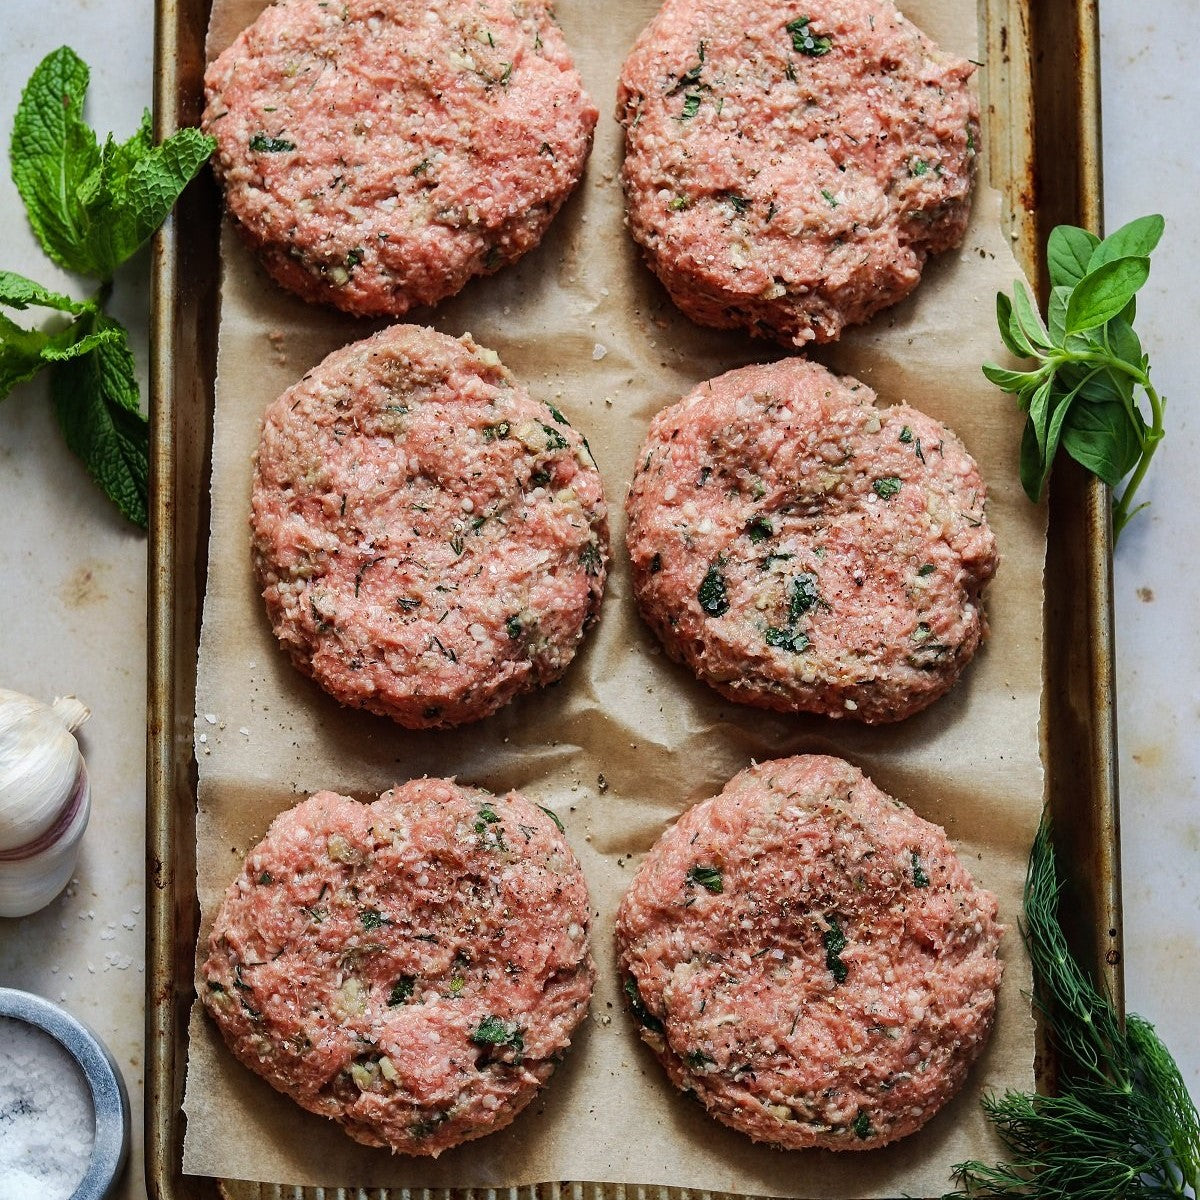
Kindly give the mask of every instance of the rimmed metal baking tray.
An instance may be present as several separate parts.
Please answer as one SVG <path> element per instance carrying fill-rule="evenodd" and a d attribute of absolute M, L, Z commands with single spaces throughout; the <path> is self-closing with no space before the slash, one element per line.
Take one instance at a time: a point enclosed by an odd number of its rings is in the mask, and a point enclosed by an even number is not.
<path fill-rule="evenodd" d="M 199 911 L 195 891 L 196 770 L 192 742 L 197 647 L 206 564 L 209 459 L 217 346 L 219 199 L 207 174 L 190 187 L 153 244 L 148 705 L 148 946 L 145 1168 L 150 1194 L 163 1200 L 398 1200 L 404 1189 L 302 1188 L 183 1176 L 181 1169 L 184 1118 L 181 1109 Z M 1113 661 L 1110 498 L 1106 487 L 1064 462 L 1053 476 L 1045 583 L 1044 693 L 1042 731 L 1048 801 L 1068 894 L 1068 934 L 1083 960 L 1123 1006 Z M 992 181 L 1003 190 L 1017 254 L 1044 294 L 1039 252 L 1052 226 L 1066 221 L 1098 230 L 1101 219 L 1099 53 L 1096 0 L 978 0 L 985 58 L 981 79 L 989 133 L 987 150 Z M 157 0 L 155 126 L 159 138 L 199 122 L 209 0 Z M 454 1193 L 457 1200 L 609 1200 L 617 1190 L 628 1200 L 688 1200 L 679 1189 L 553 1183 L 530 1188 Z M 1039 1078 L 1052 1087 L 1052 1064 L 1039 1060 Z"/>

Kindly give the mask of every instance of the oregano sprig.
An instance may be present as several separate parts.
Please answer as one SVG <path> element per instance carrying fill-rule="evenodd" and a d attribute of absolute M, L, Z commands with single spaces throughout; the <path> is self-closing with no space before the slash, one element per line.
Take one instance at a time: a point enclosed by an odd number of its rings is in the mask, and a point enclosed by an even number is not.
<path fill-rule="evenodd" d="M 89 473 L 128 519 L 144 528 L 148 512 L 148 434 L 126 330 L 104 312 L 114 273 L 153 234 L 214 149 L 213 141 L 195 129 L 184 129 L 155 146 L 148 110 L 134 136 L 119 144 L 109 135 L 103 145 L 81 116 L 90 75 L 87 66 L 69 47 L 61 47 L 41 61 L 23 91 L 14 122 L 10 147 L 11 176 L 22 198 L 32 230 L 47 255 L 63 269 L 97 280 L 101 286 L 91 298 L 79 302 L 14 273 L 0 272 L 0 306 L 21 311 L 34 307 L 54 310 L 61 318 L 49 327 L 25 328 L 0 311 L 0 401 L 16 386 L 48 367 L 57 419 L 70 448 L 82 459 Z"/>
<path fill-rule="evenodd" d="M 1130 505 L 1164 433 L 1163 418 L 1165 403 L 1151 384 L 1149 362 L 1133 326 L 1137 293 L 1149 278 L 1150 256 L 1165 230 L 1162 216 L 1152 215 L 1132 221 L 1104 239 L 1076 226 L 1056 226 L 1047 243 L 1047 263 L 1052 287 L 1044 318 L 1022 281 L 1015 281 L 1012 295 L 997 295 L 997 320 L 1004 345 L 1016 356 L 1037 361 L 1029 371 L 1014 371 L 989 363 L 982 368 L 988 380 L 1015 396 L 1027 418 L 1021 446 L 1020 470 L 1023 487 L 1032 501 L 1040 500 L 1056 454 L 1061 449 L 1115 490 L 1127 479 L 1121 494 L 1114 494 L 1113 521 L 1114 541 L 1138 510 Z"/>

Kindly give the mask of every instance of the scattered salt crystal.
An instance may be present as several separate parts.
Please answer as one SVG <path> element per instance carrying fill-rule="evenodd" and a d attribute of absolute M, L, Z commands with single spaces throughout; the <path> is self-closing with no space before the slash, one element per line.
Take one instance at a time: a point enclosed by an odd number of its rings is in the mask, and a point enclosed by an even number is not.
<path fill-rule="evenodd" d="M 211 713 L 207 713 L 203 716 L 206 722 L 211 725 L 215 725 L 218 719 L 216 715 Z"/>
<path fill-rule="evenodd" d="M 594 344 L 592 355 L 593 361 L 599 361 L 606 357 L 608 351 L 606 346 L 598 342 Z"/>

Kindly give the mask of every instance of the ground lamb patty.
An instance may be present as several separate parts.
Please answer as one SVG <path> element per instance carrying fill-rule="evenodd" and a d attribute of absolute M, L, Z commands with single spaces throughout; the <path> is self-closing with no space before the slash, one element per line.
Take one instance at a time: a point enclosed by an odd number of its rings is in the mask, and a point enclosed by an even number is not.
<path fill-rule="evenodd" d="M 582 175 L 597 117 L 548 5 L 536 0 L 440 0 L 412 5 L 396 0 L 277 0 L 208 68 L 203 129 L 218 140 L 214 162 L 230 215 L 276 281 L 300 295 L 358 314 L 396 315 L 454 294 L 473 276 L 492 272 L 533 248 Z"/>
<path fill-rule="evenodd" d="M 428 1156 L 507 1126 L 545 1084 L 586 1012 L 595 976 L 589 948 L 589 897 L 582 873 L 556 818 L 515 792 L 501 798 L 445 780 L 422 779 L 394 788 L 370 805 L 321 791 L 277 817 L 226 894 L 214 924 L 201 974 L 200 996 L 237 1059 L 306 1109 L 335 1120 L 359 1143 Z"/>
<path fill-rule="evenodd" d="M 844 326 L 860 323 L 913 291 L 928 255 L 959 244 L 966 229 L 979 129 L 977 101 L 967 87 L 972 65 L 940 51 L 887 0 L 666 0 L 624 64 L 619 88 L 618 115 L 626 130 L 625 188 L 630 230 L 675 303 L 691 318 L 710 327 L 741 327 L 789 345 L 837 340 Z"/>
<path fill-rule="evenodd" d="M 273 630 L 296 665 L 340 702 L 385 715 L 410 728 L 450 727 L 486 716 L 518 694 L 561 677 L 599 609 L 608 554 L 607 516 L 599 474 L 585 442 L 558 409 L 532 399 L 489 349 L 427 329 L 401 324 L 333 353 L 267 409 L 256 459 L 251 505 L 254 561 Z"/>
<path fill-rule="evenodd" d="M 627 501 L 629 546 L 638 606 L 671 655 L 731 700 L 785 712 L 811 712 L 875 723 L 899 720 L 927 706 L 950 688 L 978 647 L 987 627 L 979 595 L 997 567 L 996 544 L 985 515 L 985 489 L 976 465 L 958 439 L 942 424 L 906 405 L 876 408 L 874 392 L 850 377 L 836 377 L 817 364 L 796 358 L 734 370 L 706 383 L 655 417 L 642 449 Z"/>
<path fill-rule="evenodd" d="M 886 795 L 849 763 L 825 756 L 800 756 L 752 766 L 733 778 L 719 795 L 688 810 L 651 850 L 619 908 L 616 937 L 625 992 L 640 1032 L 679 1089 L 694 1092 L 712 1116 L 755 1139 L 784 1148 L 870 1149 L 918 1130 L 958 1089 L 989 1036 L 1002 969 L 995 897 L 975 885 L 941 830 Z"/>

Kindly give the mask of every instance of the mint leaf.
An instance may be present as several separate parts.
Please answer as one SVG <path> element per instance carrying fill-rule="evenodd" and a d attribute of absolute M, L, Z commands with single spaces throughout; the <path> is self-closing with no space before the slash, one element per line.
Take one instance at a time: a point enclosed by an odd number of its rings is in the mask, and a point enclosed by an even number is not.
<path fill-rule="evenodd" d="M 23 92 L 14 121 L 10 149 L 13 180 L 23 200 L 32 228 L 44 250 L 58 265 L 74 271 L 74 250 L 81 232 L 88 224 L 83 198 L 85 181 L 100 167 L 100 153 L 94 133 L 82 122 L 82 107 L 90 75 L 87 66 L 66 46 L 48 55 L 35 70 Z"/>
<path fill-rule="evenodd" d="M 178 197 L 212 152 L 215 142 L 194 129 L 181 130 L 158 146 L 154 145 L 149 111 L 132 137 L 120 144 L 109 135 L 101 149 L 94 132 L 82 121 L 82 110 L 89 79 L 88 67 L 65 46 L 43 59 L 24 91 L 16 116 L 10 149 L 13 179 L 24 201 L 31 225 L 47 254 L 63 268 L 104 281 L 145 242 L 166 217 Z"/>
<path fill-rule="evenodd" d="M 52 392 L 58 420 L 70 448 L 83 462 L 88 472 L 130 521 L 144 528 L 148 521 L 149 442 L 147 421 L 141 414 L 134 365 L 124 328 L 101 313 L 83 315 L 84 334 L 106 335 L 88 354 L 56 363 L 52 378 Z"/>
<path fill-rule="evenodd" d="M 83 356 L 103 342 L 114 340 L 115 334 L 109 330 L 94 330 L 81 319 L 57 330 L 25 329 L 0 313 L 0 400 L 17 385 L 31 379 L 48 363 Z M 33 281 L 14 273 L 0 271 L 0 304 L 19 310 L 32 306 L 47 307 L 68 314 L 95 313 L 98 309 L 94 301 L 75 301 L 66 296 L 50 291 Z"/>

